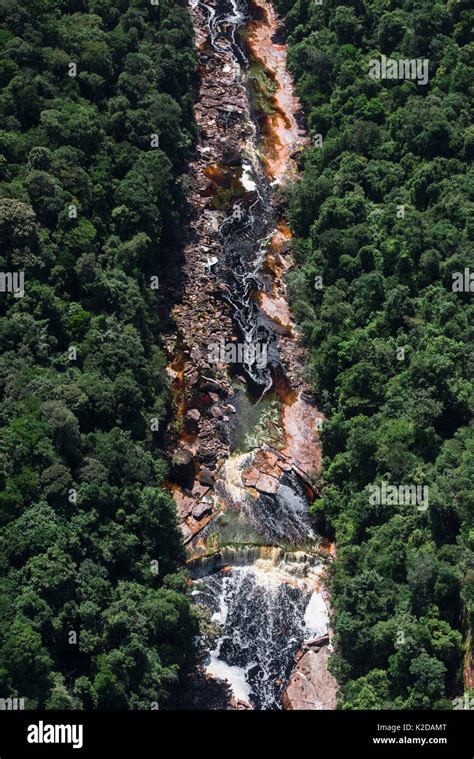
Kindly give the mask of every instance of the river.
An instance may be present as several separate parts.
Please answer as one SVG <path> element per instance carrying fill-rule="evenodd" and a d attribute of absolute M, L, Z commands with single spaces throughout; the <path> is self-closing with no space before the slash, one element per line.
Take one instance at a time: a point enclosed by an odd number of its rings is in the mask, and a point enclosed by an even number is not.
<path fill-rule="evenodd" d="M 335 682 L 326 667 L 331 641 L 328 596 L 323 580 L 335 548 L 315 533 L 307 511 L 317 492 L 321 453 L 320 434 L 323 419 L 304 379 L 305 354 L 288 305 L 285 276 L 292 265 L 289 243 L 291 236 L 285 217 L 284 185 L 298 177 L 297 155 L 307 144 L 302 114 L 287 68 L 281 23 L 267 0 L 190 0 L 199 63 L 200 91 L 195 110 L 200 139 L 190 173 L 190 201 L 195 211 L 184 256 L 182 296 L 174 311 L 177 339 L 168 341 L 169 368 L 179 422 L 172 436 L 172 486 L 194 581 L 193 597 L 214 629 L 214 636 L 199 640 L 202 673 L 226 682 L 230 689 L 229 708 L 278 709 L 335 708 Z"/>

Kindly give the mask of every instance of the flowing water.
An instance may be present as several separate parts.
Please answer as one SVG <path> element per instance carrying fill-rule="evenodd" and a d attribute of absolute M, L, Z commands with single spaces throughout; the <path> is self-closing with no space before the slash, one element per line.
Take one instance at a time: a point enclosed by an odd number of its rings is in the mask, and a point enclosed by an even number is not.
<path fill-rule="evenodd" d="M 226 506 L 199 534 L 200 543 L 208 554 L 212 538 L 219 534 L 220 544 L 254 542 L 268 547 L 225 548 L 212 555 L 189 562 L 195 579 L 194 600 L 206 608 L 220 632 L 212 648 L 204 644 L 203 662 L 207 673 L 230 683 L 234 698 L 257 709 L 281 709 L 281 694 L 295 665 L 295 656 L 304 642 L 327 634 L 329 626 L 328 610 L 320 588 L 325 563 L 316 558 L 317 538 L 308 518 L 310 492 L 306 478 L 309 460 L 316 461 L 314 432 L 304 434 L 299 428 L 302 423 L 312 427 L 318 412 L 296 392 L 284 421 L 272 421 L 273 406 L 282 402 L 281 387 L 288 384 L 281 355 L 281 336 L 284 332 L 262 307 L 258 296 L 268 291 L 268 273 L 265 268 L 269 245 L 281 226 L 273 201 L 277 187 L 285 181 L 292 146 L 301 138 L 291 109 L 293 95 L 281 54 L 275 65 L 278 71 L 269 72 L 280 82 L 281 98 L 287 98 L 287 111 L 275 109 L 269 120 L 270 134 L 262 135 L 262 123 L 254 109 L 249 76 L 261 30 L 254 12 L 275 13 L 267 0 L 253 0 L 253 15 L 247 0 L 191 0 L 190 6 L 204 12 L 207 38 L 204 43 L 222 62 L 223 71 L 234 70 L 236 84 L 244 83 L 247 93 L 244 112 L 237 115 L 244 123 L 246 133 L 239 169 L 239 182 L 244 190 L 221 221 L 218 230 L 220 250 L 214 264 L 217 277 L 225 285 L 224 296 L 230 306 L 236 334 L 246 349 L 238 370 L 245 376 L 250 394 L 240 389 L 233 399 L 236 415 L 229 430 L 231 455 L 221 464 L 213 497 Z M 258 424 L 246 432 L 246 421 L 253 415 L 266 430 L 273 424 L 275 439 L 259 437 Z M 253 414 L 250 407 L 256 397 L 264 410 Z M 287 553 L 282 547 L 304 547 L 307 552 Z M 218 176 L 220 168 L 208 166 L 206 176 Z M 267 361 L 257 360 L 263 354 Z M 270 38 L 264 43 L 271 48 Z"/>
<path fill-rule="evenodd" d="M 235 698 L 251 704 L 258 709 L 279 709 L 281 692 L 294 666 L 294 657 L 303 640 L 311 640 L 327 634 L 328 614 L 324 601 L 316 589 L 320 568 L 290 561 L 284 561 L 277 565 L 270 559 L 260 559 L 247 566 L 234 566 L 225 573 L 209 575 L 198 582 L 199 590 L 194 591 L 196 600 L 205 605 L 223 629 L 216 646 L 209 654 L 207 672 L 230 682 Z"/>
<path fill-rule="evenodd" d="M 231 305 L 236 325 L 243 341 L 243 369 L 263 393 L 271 388 L 275 369 L 280 365 L 278 349 L 274 332 L 264 315 L 260 312 L 252 296 L 262 288 L 262 266 L 265 260 L 266 246 L 275 229 L 276 222 L 271 210 L 271 187 L 257 150 L 258 136 L 257 126 L 250 110 L 250 96 L 249 109 L 246 115 L 246 122 L 250 133 L 247 141 L 245 159 L 242 164 L 242 184 L 249 194 L 250 203 L 235 203 L 231 212 L 220 226 L 219 233 L 223 250 L 216 267 L 220 277 L 228 285 L 227 298 Z M 215 9 L 203 3 L 209 14 L 208 23 L 210 44 L 217 53 L 231 50 L 234 64 L 245 71 L 250 64 L 245 45 L 239 36 L 239 32 L 249 22 L 249 9 L 246 0 L 222 0 Z M 267 359 L 264 363 L 257 358 L 264 353 Z"/>

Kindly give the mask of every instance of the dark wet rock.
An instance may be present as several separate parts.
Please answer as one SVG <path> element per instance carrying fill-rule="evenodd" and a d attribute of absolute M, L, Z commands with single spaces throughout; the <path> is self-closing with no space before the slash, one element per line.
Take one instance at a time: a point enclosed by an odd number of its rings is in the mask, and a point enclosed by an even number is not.
<path fill-rule="evenodd" d="M 241 152 L 239 146 L 236 142 L 229 140 L 225 145 L 222 152 L 222 163 L 226 165 L 231 166 L 239 165 L 241 161 Z"/>
<path fill-rule="evenodd" d="M 294 112 L 295 119 L 297 123 L 300 128 L 301 129 L 305 131 L 307 128 L 307 123 L 306 116 L 303 109 L 299 109 Z M 302 155 L 302 151 L 297 151 L 300 157 Z"/>
<path fill-rule="evenodd" d="M 207 465 L 209 467 L 214 467 L 217 462 L 217 455 L 214 449 L 210 450 L 211 449 L 199 448 L 199 457 L 203 464 Z"/>
<path fill-rule="evenodd" d="M 286 43 L 286 31 L 284 26 L 280 26 L 273 34 L 271 38 L 272 43 L 276 45 L 282 45 Z"/>
<path fill-rule="evenodd" d="M 197 667 L 192 674 L 182 678 L 182 680 L 178 685 L 177 709 L 182 710 L 227 710 L 232 709 L 232 694 L 231 687 L 228 682 L 214 677 L 205 673 L 202 667 Z"/>
<path fill-rule="evenodd" d="M 210 394 L 211 392 L 226 397 L 228 394 L 228 388 L 224 386 L 222 382 L 216 379 L 204 378 L 201 382 L 199 386 L 200 391 Z"/>
<path fill-rule="evenodd" d="M 202 485 L 206 485 L 213 488 L 214 482 L 214 478 L 212 472 L 206 467 L 202 467 L 199 476 L 199 481 Z"/>
<path fill-rule="evenodd" d="M 288 202 L 285 194 L 281 191 L 275 191 L 272 200 L 272 205 L 275 211 L 278 215 L 283 216 L 288 206 Z"/>
<path fill-rule="evenodd" d="M 186 488 L 191 488 L 194 481 L 195 471 L 195 467 L 192 454 L 187 449 L 177 449 L 173 455 L 171 465 L 170 474 L 172 481 Z"/>
<path fill-rule="evenodd" d="M 195 520 L 199 521 L 212 513 L 212 506 L 208 503 L 204 502 L 200 502 L 193 507 L 192 511 L 192 515 Z"/>

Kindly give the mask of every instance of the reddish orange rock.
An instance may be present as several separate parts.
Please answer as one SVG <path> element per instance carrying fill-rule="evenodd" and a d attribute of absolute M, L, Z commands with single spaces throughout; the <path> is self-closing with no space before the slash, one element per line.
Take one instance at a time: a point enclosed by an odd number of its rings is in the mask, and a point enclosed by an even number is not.
<path fill-rule="evenodd" d="M 277 494 L 279 487 L 279 482 L 277 478 L 270 475 L 265 474 L 261 474 L 255 486 L 258 491 L 265 494 Z"/>
<path fill-rule="evenodd" d="M 328 670 L 327 663 L 329 652 L 328 648 L 324 647 L 318 652 L 311 650 L 307 651 L 298 661 L 282 697 L 282 703 L 285 709 L 290 710 L 334 710 L 336 705 L 337 682 Z"/>

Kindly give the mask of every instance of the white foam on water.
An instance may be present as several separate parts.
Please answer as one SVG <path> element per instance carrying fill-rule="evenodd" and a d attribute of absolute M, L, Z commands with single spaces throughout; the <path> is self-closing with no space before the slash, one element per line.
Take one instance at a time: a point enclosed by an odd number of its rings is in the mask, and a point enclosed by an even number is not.
<path fill-rule="evenodd" d="M 236 666 L 232 666 L 223 661 L 218 658 L 217 648 L 216 651 L 210 653 L 211 659 L 209 664 L 206 668 L 207 673 L 213 676 L 227 681 L 231 687 L 234 697 L 237 699 L 248 702 L 251 694 L 251 689 L 246 679 L 246 669 Z"/>
<path fill-rule="evenodd" d="M 248 192 L 256 191 L 257 187 L 256 183 L 252 178 L 252 168 L 250 164 L 246 163 L 242 164 L 243 174 L 241 180 L 243 186 Z"/>
<path fill-rule="evenodd" d="M 225 599 L 225 594 L 226 593 L 222 592 L 219 599 L 219 610 L 212 615 L 211 620 L 215 621 L 224 626 L 226 622 L 228 614 L 228 606 Z"/>
<path fill-rule="evenodd" d="M 206 668 L 206 672 L 210 675 L 225 680 L 229 683 L 233 694 L 236 699 L 248 702 L 251 693 L 251 689 L 246 678 L 246 669 L 234 665 L 230 665 L 219 658 L 221 645 L 224 640 L 221 636 L 215 649 L 209 652 L 210 660 Z M 219 610 L 212 615 L 211 619 L 224 627 L 225 625 L 228 613 L 228 606 L 225 599 L 225 592 L 222 592 L 219 599 Z"/>
<path fill-rule="evenodd" d="M 288 665 L 303 642 L 320 637 L 327 632 L 329 624 L 328 612 L 319 588 L 324 564 L 316 560 L 312 563 L 309 556 L 301 552 L 286 556 L 280 549 L 268 550 L 268 558 L 258 558 L 248 565 L 232 565 L 223 573 L 217 573 L 198 579 L 204 588 L 202 597 L 206 605 L 206 598 L 211 599 L 212 620 L 219 623 L 221 634 L 212 650 L 207 650 L 206 673 L 228 683 L 235 698 L 251 704 L 257 709 L 280 709 L 281 684 L 286 680 Z"/>
<path fill-rule="evenodd" d="M 320 593 L 314 591 L 311 596 L 304 615 L 305 633 L 307 640 L 317 638 L 323 636 L 328 632 L 329 624 L 329 617 L 326 605 Z"/>

